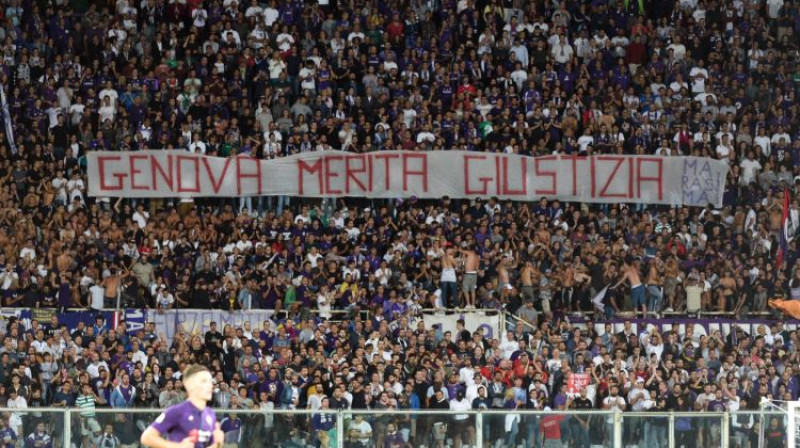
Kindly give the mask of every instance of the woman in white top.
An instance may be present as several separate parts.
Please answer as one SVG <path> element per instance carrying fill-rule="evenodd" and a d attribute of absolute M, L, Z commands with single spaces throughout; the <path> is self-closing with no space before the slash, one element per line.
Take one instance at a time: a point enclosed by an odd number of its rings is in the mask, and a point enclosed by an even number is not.
<path fill-rule="evenodd" d="M 104 123 L 108 120 L 113 124 L 115 117 L 115 109 L 111 100 L 110 96 L 104 96 L 102 104 L 98 111 L 100 118 L 100 122 Z"/>

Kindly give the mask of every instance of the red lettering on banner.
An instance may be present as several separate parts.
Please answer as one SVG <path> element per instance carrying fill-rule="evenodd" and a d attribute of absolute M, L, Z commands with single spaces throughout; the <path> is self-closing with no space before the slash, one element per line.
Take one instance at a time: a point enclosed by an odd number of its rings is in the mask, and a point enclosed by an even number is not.
<path fill-rule="evenodd" d="M 561 155 L 559 159 L 567 160 L 571 160 L 572 174 L 572 196 L 578 196 L 577 186 L 578 176 L 579 175 L 577 167 L 577 163 L 579 159 L 579 156 L 573 155 Z M 585 159 L 585 156 L 582 156 L 581 159 Z"/>
<path fill-rule="evenodd" d="M 177 155 L 177 171 L 178 175 L 177 177 L 178 187 L 177 189 L 178 193 L 201 193 L 201 188 L 199 176 L 199 160 L 195 157 L 181 155 Z M 183 182 L 183 161 L 188 161 L 193 164 L 194 178 L 194 186 L 191 188 L 184 187 Z"/>
<path fill-rule="evenodd" d="M 213 173 L 207 158 L 203 156 L 202 160 L 204 165 L 213 189 L 215 193 L 219 193 L 222 183 L 228 170 L 231 159 L 230 158 L 226 158 L 224 163 L 224 167 L 219 177 L 215 179 L 215 175 Z"/>
<path fill-rule="evenodd" d="M 300 196 L 305 195 L 304 180 L 303 172 L 307 172 L 311 174 L 317 173 L 318 190 L 320 194 L 324 194 L 323 188 L 323 169 L 322 160 L 318 159 L 312 164 L 307 163 L 301 159 L 297 159 L 298 167 L 298 192 Z"/>
<path fill-rule="evenodd" d="M 158 190 L 157 177 L 156 173 L 159 172 L 162 178 L 172 191 L 174 188 L 174 182 L 173 159 L 172 155 L 167 154 L 166 157 L 168 164 L 167 170 L 164 170 L 157 157 L 151 157 L 151 171 L 153 187 L 154 190 Z"/>
<path fill-rule="evenodd" d="M 114 185 L 110 185 L 106 183 L 106 161 L 110 161 L 114 160 L 117 161 L 121 160 L 121 156 L 100 156 L 97 158 L 98 164 L 98 168 L 100 180 L 100 190 L 119 191 L 123 189 L 123 180 L 127 175 L 124 173 L 115 173 L 111 176 L 118 178 L 118 183 Z"/>
<path fill-rule="evenodd" d="M 258 187 L 257 195 L 263 194 L 262 182 L 261 165 L 259 160 L 248 156 L 236 156 L 237 172 L 237 191 L 239 195 L 242 195 L 242 180 L 246 178 L 256 178 Z M 242 168 L 242 162 L 246 162 L 243 166 L 255 166 L 257 172 L 253 173 L 243 173 Z"/>
<path fill-rule="evenodd" d="M 342 194 L 342 191 L 337 189 L 337 190 L 332 189 L 330 184 L 331 178 L 339 177 L 339 173 L 331 169 L 331 161 L 341 160 L 345 157 L 337 155 L 328 155 L 324 158 L 325 174 L 325 188 L 326 194 Z"/>
<path fill-rule="evenodd" d="M 346 176 L 345 190 L 346 194 L 350 194 L 351 190 L 351 181 L 359 187 L 364 193 L 368 193 L 372 191 L 371 179 L 370 175 L 370 185 L 368 189 L 364 184 L 356 175 L 359 174 L 363 174 L 367 173 L 367 158 L 363 155 L 354 155 L 352 156 L 348 156 L 345 160 L 345 170 Z M 359 160 L 361 164 L 360 168 L 356 169 L 350 163 L 354 160 Z"/>
<path fill-rule="evenodd" d="M 128 155 L 130 171 L 130 188 L 133 190 L 150 190 L 149 186 L 145 185 L 140 185 L 136 183 L 136 175 L 144 172 L 143 170 L 136 168 L 136 160 L 146 160 L 151 157 L 147 155 L 135 154 Z"/>
<path fill-rule="evenodd" d="M 297 168 L 291 167 L 286 173 L 287 161 L 268 162 L 250 158 L 220 159 L 183 152 L 146 151 L 125 154 L 100 152 L 90 155 L 90 169 L 94 175 L 91 190 L 93 195 L 105 196 L 213 196 L 260 195 L 273 191 L 271 181 L 274 170 L 286 177 L 286 185 L 281 185 L 280 192 L 308 197 L 347 195 L 379 197 L 394 193 L 407 196 L 416 194 L 429 199 L 435 195 L 451 194 L 459 198 L 494 195 L 515 200 L 523 200 L 537 196 L 570 200 L 581 196 L 586 201 L 600 201 L 664 203 L 671 191 L 667 172 L 677 160 L 654 156 L 634 156 L 611 154 L 591 156 L 557 155 L 529 158 L 516 155 L 466 152 L 442 153 L 421 153 L 398 151 L 355 154 L 328 152 L 321 154 L 308 154 L 296 158 Z M 463 164 L 463 184 L 453 184 L 451 168 L 456 157 L 460 157 Z M 567 178 L 572 170 L 572 187 Z"/>
<path fill-rule="evenodd" d="M 501 194 L 501 184 L 500 186 L 502 175 L 501 177 L 500 160 L 500 156 L 494 156 L 495 168 L 495 190 L 497 195 Z"/>
<path fill-rule="evenodd" d="M 634 166 L 633 161 L 629 156 L 628 161 L 628 189 L 629 193 L 628 198 L 634 198 Z"/>
<path fill-rule="evenodd" d="M 427 154 L 403 154 L 403 190 L 408 192 L 408 180 L 410 176 L 422 176 L 423 193 L 427 193 L 428 189 L 428 173 Z M 422 160 L 422 166 L 421 171 L 412 171 L 409 169 L 408 162 L 411 159 L 418 159 Z"/>
<path fill-rule="evenodd" d="M 534 158 L 534 168 L 536 176 L 549 177 L 552 179 L 551 186 L 553 187 L 549 190 L 536 190 L 535 193 L 538 197 L 539 196 L 557 195 L 557 171 L 541 171 L 540 162 L 546 161 L 557 160 L 557 156 L 552 155 L 550 156 L 546 156 Z"/>
<path fill-rule="evenodd" d="M 374 155 L 375 158 L 384 160 L 385 178 L 385 189 L 389 190 L 391 183 L 390 159 L 399 159 L 401 155 L 397 154 L 388 154 L 384 153 L 382 154 L 378 154 Z"/>
<path fill-rule="evenodd" d="M 658 201 L 663 201 L 663 165 L 664 159 L 660 157 L 637 157 L 637 192 L 638 198 L 642 198 L 642 184 L 646 182 L 654 182 L 657 184 L 658 192 Z M 642 167 L 643 163 L 655 163 L 658 167 L 658 173 L 657 177 L 648 177 L 642 175 Z"/>
<path fill-rule="evenodd" d="M 368 178 L 369 192 L 372 193 L 374 189 L 374 177 L 373 158 L 366 154 L 365 158 L 368 165 Z"/>
<path fill-rule="evenodd" d="M 475 160 L 485 160 L 488 156 L 474 155 L 464 155 L 464 177 L 465 187 L 464 187 L 466 195 L 472 195 L 476 194 L 481 195 L 487 195 L 487 185 L 491 178 L 483 177 L 477 179 L 483 183 L 482 189 L 478 190 L 476 189 L 472 189 L 470 183 L 470 161 L 474 159 Z"/>
<path fill-rule="evenodd" d="M 621 156 L 599 156 L 595 159 L 599 161 L 616 161 L 617 163 L 608 177 L 603 187 L 600 192 L 599 197 L 604 198 L 630 198 L 632 195 L 632 190 L 630 190 L 626 193 L 607 193 L 608 189 L 615 177 L 619 169 L 627 159 L 629 163 L 629 171 L 631 166 L 629 157 Z"/>
<path fill-rule="evenodd" d="M 527 160 L 526 158 L 518 158 L 521 162 L 521 172 L 522 190 L 512 190 L 509 185 L 508 173 L 509 171 L 509 158 L 503 156 L 503 165 L 502 188 L 502 195 L 506 196 L 517 195 L 527 196 L 527 168 L 526 164 Z"/>

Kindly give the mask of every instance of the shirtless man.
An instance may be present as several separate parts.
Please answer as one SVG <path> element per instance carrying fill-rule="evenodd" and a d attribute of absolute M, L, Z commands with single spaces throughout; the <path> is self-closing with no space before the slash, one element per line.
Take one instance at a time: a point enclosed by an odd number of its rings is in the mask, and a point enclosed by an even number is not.
<path fill-rule="evenodd" d="M 612 287 L 609 289 L 615 289 L 627 280 L 630 284 L 631 302 L 635 314 L 638 313 L 640 306 L 645 317 L 647 314 L 647 305 L 645 301 L 645 288 L 640 278 L 638 262 L 629 256 L 625 258 L 622 270 L 622 278 Z"/>
<path fill-rule="evenodd" d="M 455 308 L 459 305 L 456 302 L 458 297 L 457 288 L 456 262 L 453 253 L 453 247 L 448 243 L 446 247 L 445 253 L 442 257 L 442 271 L 440 279 L 441 299 L 445 307 L 451 308 Z"/>
<path fill-rule="evenodd" d="M 538 272 L 531 261 L 527 260 L 520 274 L 522 286 L 521 289 L 521 295 L 524 303 L 533 302 L 535 298 L 535 284 L 538 284 Z"/>
<path fill-rule="evenodd" d="M 116 222 L 112 222 L 111 227 L 108 234 L 109 240 L 113 242 L 117 242 L 121 241 L 124 237 L 124 231 L 120 228 Z"/>
<path fill-rule="evenodd" d="M 122 280 L 130 275 L 129 270 L 121 274 L 118 269 L 114 269 L 112 275 L 103 280 L 100 286 L 105 287 L 105 308 L 117 308 L 117 300 L 121 291 Z"/>
<path fill-rule="evenodd" d="M 71 266 L 73 262 L 73 258 L 70 254 L 68 249 L 64 249 L 62 253 L 56 258 L 56 267 L 58 272 L 61 273 L 66 272 Z"/>
<path fill-rule="evenodd" d="M 732 307 L 736 305 L 737 282 L 731 271 L 726 270 L 719 282 L 718 309 L 719 312 L 731 311 L 727 308 Z"/>
<path fill-rule="evenodd" d="M 539 242 L 546 244 L 550 242 L 551 233 L 547 229 L 545 222 L 540 222 L 538 228 L 535 235 L 539 237 Z"/>
<path fill-rule="evenodd" d="M 462 292 L 463 292 L 466 304 L 466 308 L 474 308 L 475 306 L 478 273 L 480 262 L 480 258 L 474 250 L 470 249 L 461 249 L 460 252 L 462 254 L 464 266 L 464 272 L 462 282 Z"/>
<path fill-rule="evenodd" d="M 667 300 L 668 306 L 668 312 L 678 308 L 677 307 L 675 301 L 675 293 L 678 282 L 679 272 L 679 266 L 677 257 L 671 255 L 664 266 L 664 294 Z"/>
<path fill-rule="evenodd" d="M 183 218 L 184 227 L 188 229 L 194 228 L 194 226 L 200 224 L 202 219 L 198 216 L 198 212 L 196 208 L 192 208 L 188 214 Z"/>
<path fill-rule="evenodd" d="M 647 300 L 648 307 L 653 314 L 658 318 L 662 309 L 664 292 L 663 287 L 663 279 L 660 272 L 663 268 L 663 263 L 659 257 L 655 257 L 650 264 L 647 280 Z"/>
<path fill-rule="evenodd" d="M 111 228 L 112 219 L 110 214 L 108 211 L 104 211 L 99 219 L 98 225 L 98 229 L 102 232 L 103 232 Z"/>

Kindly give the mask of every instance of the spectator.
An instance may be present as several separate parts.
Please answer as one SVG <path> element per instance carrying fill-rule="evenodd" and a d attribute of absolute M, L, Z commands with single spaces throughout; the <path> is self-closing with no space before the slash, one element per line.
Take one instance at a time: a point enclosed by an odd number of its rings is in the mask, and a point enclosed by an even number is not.
<path fill-rule="evenodd" d="M 114 388 L 109 403 L 111 407 L 120 408 L 125 408 L 132 407 L 134 401 L 137 395 L 137 388 L 130 383 L 130 375 L 123 372 L 118 379 L 118 383 Z"/>
<path fill-rule="evenodd" d="M 2 444 L 3 448 L 14 448 L 16 444 L 18 437 L 16 433 L 9 425 L 9 419 L 3 416 L 0 420 L 0 440 Z"/>
<path fill-rule="evenodd" d="M 221 421 L 222 430 L 225 434 L 225 439 L 224 448 L 236 448 L 241 443 L 242 427 L 242 421 L 236 413 L 231 413 Z"/>
<path fill-rule="evenodd" d="M 26 439 L 26 448 L 52 448 L 53 444 L 51 436 L 46 432 L 45 428 L 45 424 L 43 422 L 39 422 L 36 426 L 35 431 L 28 435 Z"/>
<path fill-rule="evenodd" d="M 106 424 L 103 431 L 94 441 L 94 446 L 101 448 L 118 448 L 122 446 L 120 439 L 115 435 L 113 426 L 110 424 Z"/>
<path fill-rule="evenodd" d="M 676 330 L 602 335 L 566 322 L 564 316 L 591 315 L 595 296 L 606 317 L 632 312 L 653 317 L 715 312 L 739 319 L 770 314 L 767 297 L 795 298 L 796 242 L 790 240 L 783 264 L 775 265 L 783 223 L 783 195 L 788 191 L 791 223 L 797 216 L 798 93 L 797 2 L 769 1 L 766 7 L 678 2 L 562 5 L 509 2 L 431 2 L 406 8 L 345 8 L 333 1 L 310 5 L 270 1 L 196 5 L 192 2 L 119 2 L 112 7 L 77 1 L 56 9 L 29 9 L 22 2 L 9 1 L 0 28 L 9 123 L 0 141 L 0 292 L 4 306 L 112 309 L 119 303 L 164 310 L 177 308 L 274 310 L 283 324 L 251 338 L 215 329 L 203 339 L 179 335 L 171 344 L 153 333 L 136 348 L 102 321 L 71 334 L 42 334 L 15 321 L 4 328 L 0 401 L 32 400 L 37 393 L 47 405 L 70 406 L 85 374 L 98 406 L 130 407 L 136 400 L 172 402 L 181 394 L 177 377 L 182 362 L 204 360 L 221 374 L 218 397 L 227 404 L 245 383 L 253 403 L 289 408 L 305 404 L 303 381 L 326 369 L 322 390 L 336 408 L 378 406 L 368 394 L 380 392 L 384 372 L 392 366 L 397 385 L 413 381 L 411 395 L 384 389 L 388 399 L 428 408 L 427 399 L 450 388 L 485 397 L 490 408 L 503 408 L 507 390 L 523 390 L 534 409 L 554 405 L 568 370 L 590 372 L 600 408 L 616 386 L 618 401 L 629 396 L 644 368 L 646 389 L 672 411 L 692 403 L 689 371 L 701 364 L 709 371 L 714 397 L 732 370 L 747 376 L 770 364 L 795 365 L 791 332 L 744 334 L 735 330 L 711 339 Z M 694 155 L 723 159 L 732 165 L 722 208 L 656 207 L 644 204 L 508 203 L 490 197 L 456 201 L 278 198 L 223 199 L 112 200 L 87 196 L 86 154 L 96 150 L 136 151 L 148 148 L 274 160 L 300 152 L 339 149 L 353 152 L 457 149 L 527 155 Z M 494 339 L 470 333 L 469 338 L 414 327 L 421 307 L 502 309 L 527 321 L 526 330 Z M 474 370 L 447 384 L 431 373 L 446 353 Z M 798 395 L 797 378 L 767 371 L 768 393 Z M 334 364 L 317 363 L 303 374 L 294 356 L 311 350 Z M 761 387 L 741 381 L 736 387 L 744 408 Z M 506 436 L 504 422 L 489 419 L 484 435 Z M 30 348 L 51 366 L 37 376 Z M 120 392 L 114 380 L 128 375 L 131 392 Z M 649 400 L 608 404 L 625 411 Z M 256 380 L 243 380 L 244 355 Z M 648 357 L 643 366 L 627 360 L 636 353 Z M 660 377 L 679 389 L 662 393 Z M 535 426 L 520 420 L 519 433 Z M 612 382 L 624 374 L 633 384 Z M 303 321 L 299 332 L 286 321 Z"/>
<path fill-rule="evenodd" d="M 355 448 L 362 448 L 368 446 L 369 443 L 372 436 L 372 428 L 370 424 L 365 421 L 362 414 L 356 414 L 350 424 L 348 430 L 348 441 L 347 446 Z"/>

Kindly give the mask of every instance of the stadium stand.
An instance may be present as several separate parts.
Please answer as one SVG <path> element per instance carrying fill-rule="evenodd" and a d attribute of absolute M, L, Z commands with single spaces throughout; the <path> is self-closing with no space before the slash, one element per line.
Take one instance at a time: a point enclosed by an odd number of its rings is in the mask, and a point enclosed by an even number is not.
<path fill-rule="evenodd" d="M 130 414 L 102 414 L 101 409 L 160 408 L 182 401 L 180 370 L 191 361 L 209 365 L 218 381 L 214 407 L 244 410 L 300 409 L 579 410 L 734 412 L 759 409 L 762 398 L 793 401 L 800 397 L 798 338 L 792 316 L 800 317 L 800 266 L 791 228 L 800 226 L 800 101 L 800 4 L 795 0 L 609 0 L 577 1 L 465 0 L 238 1 L 234 0 L 1 0 L 3 123 L 0 132 L 0 283 L 4 321 L 0 351 L 0 407 L 27 410 L 3 413 L 0 425 L 3 446 L 48 447 L 65 435 L 62 426 L 31 411 L 38 407 L 77 407 L 71 441 L 78 447 L 138 446 L 139 421 Z M 334 148 L 349 152 L 458 150 L 539 156 L 607 154 L 692 155 L 728 161 L 723 208 L 567 203 L 546 198 L 531 202 L 505 202 L 492 197 L 438 200 L 345 198 L 322 200 L 288 196 L 218 199 L 108 199 L 87 195 L 86 155 L 93 151 L 172 150 L 221 157 L 251 156 L 266 160 Z M 605 415 L 483 417 L 483 446 L 612 446 L 613 424 Z M 472 415 L 455 413 L 446 420 L 359 416 L 349 421 L 343 446 L 478 446 Z M 261 415 L 226 418 L 226 446 L 288 442 L 304 431 L 315 446 L 330 446 L 330 418 Z M 191 331 L 159 332 L 153 322 L 179 318 L 181 310 L 216 310 L 214 316 L 270 311 L 263 328 L 204 323 Z M 730 447 L 785 446 L 784 422 L 776 417 L 765 430 L 750 420 L 734 419 Z M 722 446 L 719 425 L 681 418 L 668 422 L 678 446 Z M 667 418 L 625 426 L 625 445 L 666 442 Z M 502 315 L 492 335 L 458 320 Z M 445 316 L 457 326 L 453 332 L 425 324 L 424 315 Z M 126 310 L 142 310 L 149 317 L 133 332 Z"/>

